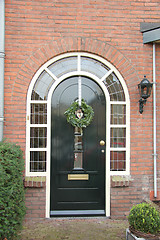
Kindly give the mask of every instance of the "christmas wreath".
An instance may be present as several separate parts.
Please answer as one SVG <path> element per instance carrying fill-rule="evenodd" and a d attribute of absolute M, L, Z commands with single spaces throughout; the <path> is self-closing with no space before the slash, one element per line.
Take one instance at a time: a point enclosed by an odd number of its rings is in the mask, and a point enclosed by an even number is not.
<path fill-rule="evenodd" d="M 64 114 L 67 118 L 67 122 L 71 124 L 71 125 L 75 127 L 84 128 L 88 126 L 91 122 L 93 118 L 94 114 L 93 108 L 85 103 L 84 99 L 82 99 L 81 103 L 81 107 L 79 107 L 79 103 L 76 101 L 72 103 L 70 107 L 66 110 Z"/>

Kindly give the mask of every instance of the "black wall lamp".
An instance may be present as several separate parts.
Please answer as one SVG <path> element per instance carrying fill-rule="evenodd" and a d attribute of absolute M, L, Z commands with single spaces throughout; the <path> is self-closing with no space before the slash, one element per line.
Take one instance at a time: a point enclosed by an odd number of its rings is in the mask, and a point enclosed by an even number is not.
<path fill-rule="evenodd" d="M 148 97 L 150 97 L 153 83 L 150 83 L 148 79 L 147 79 L 145 75 L 143 79 L 138 86 L 140 95 L 139 106 L 139 111 L 142 115 L 143 111 L 143 106 L 146 102 Z"/>

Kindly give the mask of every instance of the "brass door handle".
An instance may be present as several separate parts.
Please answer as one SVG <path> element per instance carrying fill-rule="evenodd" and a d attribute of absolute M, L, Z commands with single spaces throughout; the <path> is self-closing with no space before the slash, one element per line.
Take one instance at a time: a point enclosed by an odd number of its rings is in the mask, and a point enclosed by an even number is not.
<path fill-rule="evenodd" d="M 100 143 L 101 146 L 104 146 L 105 145 L 105 141 L 103 140 L 101 140 Z"/>

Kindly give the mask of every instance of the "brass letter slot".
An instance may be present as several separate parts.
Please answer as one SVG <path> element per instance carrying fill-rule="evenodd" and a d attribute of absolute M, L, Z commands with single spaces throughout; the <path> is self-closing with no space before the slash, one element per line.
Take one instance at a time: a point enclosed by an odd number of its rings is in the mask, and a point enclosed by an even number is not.
<path fill-rule="evenodd" d="M 89 175 L 87 174 L 68 174 L 68 180 L 89 180 Z"/>

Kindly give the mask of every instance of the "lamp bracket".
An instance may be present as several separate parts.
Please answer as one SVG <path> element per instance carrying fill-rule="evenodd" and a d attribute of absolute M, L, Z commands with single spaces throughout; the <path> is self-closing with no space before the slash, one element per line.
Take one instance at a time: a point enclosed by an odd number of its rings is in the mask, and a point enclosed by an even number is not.
<path fill-rule="evenodd" d="M 139 111 L 141 115 L 143 112 L 143 106 L 146 102 L 148 100 L 144 99 L 141 98 L 139 101 Z"/>

